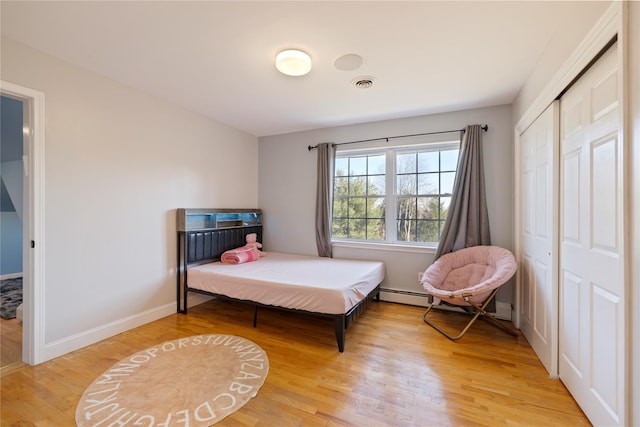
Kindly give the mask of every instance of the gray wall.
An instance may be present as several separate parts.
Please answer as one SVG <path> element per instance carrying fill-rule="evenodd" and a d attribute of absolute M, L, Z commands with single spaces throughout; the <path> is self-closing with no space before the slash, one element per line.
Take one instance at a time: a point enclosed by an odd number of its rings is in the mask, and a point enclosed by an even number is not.
<path fill-rule="evenodd" d="M 315 233 L 314 226 L 316 172 L 316 151 L 309 151 L 307 147 L 325 141 L 338 143 L 355 140 L 462 128 L 468 124 L 489 124 L 489 131 L 483 134 L 487 194 L 493 244 L 512 249 L 514 245 L 513 226 L 514 197 L 513 156 L 513 139 L 511 106 L 506 105 L 487 108 L 329 128 L 289 134 L 264 137 L 259 139 L 259 204 L 264 212 L 265 229 L 264 238 L 265 250 L 316 255 Z M 416 276 L 431 264 L 434 250 L 411 251 L 338 247 L 333 250 L 335 258 L 345 258 L 381 260 L 385 262 L 387 275 L 382 287 L 414 292 L 423 292 Z M 501 290 L 497 300 L 512 303 L 512 290 L 510 285 Z"/>

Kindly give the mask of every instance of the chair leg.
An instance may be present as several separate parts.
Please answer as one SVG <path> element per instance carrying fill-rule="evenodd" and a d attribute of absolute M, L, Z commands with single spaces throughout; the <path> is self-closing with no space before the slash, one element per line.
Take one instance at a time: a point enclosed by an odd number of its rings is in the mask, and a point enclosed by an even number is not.
<path fill-rule="evenodd" d="M 472 302 L 468 301 L 476 310 L 481 309 L 482 311 L 482 315 L 480 318 L 486 321 L 502 330 L 507 333 L 515 337 L 519 335 L 517 332 L 509 328 L 501 323 L 493 316 L 489 313 L 484 310 L 485 304 L 481 308 L 476 305 Z"/>
<path fill-rule="evenodd" d="M 480 316 L 494 325 L 513 336 L 516 337 L 518 336 L 517 332 L 511 330 L 497 321 L 493 316 L 486 312 L 486 308 L 490 302 L 495 296 L 497 294 L 498 288 L 496 288 L 485 301 L 481 307 L 468 300 L 466 301 L 473 307 L 475 312 L 472 317 L 463 329 L 455 336 L 449 333 L 428 319 L 427 316 L 433 307 L 433 304 L 429 304 L 426 311 L 423 316 L 423 321 L 451 340 L 456 341 L 462 337 L 476 320 Z"/>

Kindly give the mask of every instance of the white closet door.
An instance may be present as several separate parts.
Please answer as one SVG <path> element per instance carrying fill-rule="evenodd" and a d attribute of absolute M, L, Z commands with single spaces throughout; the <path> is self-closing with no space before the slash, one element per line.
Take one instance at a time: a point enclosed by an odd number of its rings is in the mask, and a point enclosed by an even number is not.
<path fill-rule="evenodd" d="M 593 424 L 606 426 L 625 425 L 627 411 L 625 397 L 627 370 L 625 359 L 625 339 L 624 240 L 624 202 L 623 148 L 621 138 L 620 95 L 622 91 L 618 64 L 616 43 L 561 97 L 560 259 L 560 309 L 559 376 Z"/>
<path fill-rule="evenodd" d="M 520 178 L 521 212 L 520 239 L 521 243 L 520 274 L 520 328 L 546 369 L 552 377 L 558 377 L 558 247 L 558 203 L 557 199 L 559 180 L 558 172 L 559 168 L 558 156 L 559 138 L 559 104 L 557 100 L 552 104 L 521 134 L 520 161 L 521 180 Z"/>

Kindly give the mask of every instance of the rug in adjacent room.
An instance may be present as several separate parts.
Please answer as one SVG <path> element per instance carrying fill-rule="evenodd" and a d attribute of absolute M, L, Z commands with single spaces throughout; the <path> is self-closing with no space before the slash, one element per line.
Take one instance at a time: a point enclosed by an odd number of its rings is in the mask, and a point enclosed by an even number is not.
<path fill-rule="evenodd" d="M 240 408 L 256 395 L 266 379 L 269 368 L 268 358 L 263 349 L 251 341 L 241 337 L 215 334 L 193 336 L 170 341 L 148 348 L 122 360 L 103 373 L 85 390 L 76 409 L 76 422 L 79 427 L 99 425 L 154 425 L 169 425 L 209 426 L 219 421 Z"/>
<path fill-rule="evenodd" d="M 16 312 L 17 308 L 22 302 L 23 297 L 22 294 L 22 277 L 18 277 L 16 278 L 4 279 L 0 280 L 0 316 L 4 319 L 12 319 L 16 317 Z"/>

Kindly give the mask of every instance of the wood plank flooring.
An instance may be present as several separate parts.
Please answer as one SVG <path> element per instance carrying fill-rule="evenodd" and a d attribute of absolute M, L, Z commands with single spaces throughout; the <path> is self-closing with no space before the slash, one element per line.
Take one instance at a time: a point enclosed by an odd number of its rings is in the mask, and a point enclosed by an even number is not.
<path fill-rule="evenodd" d="M 267 352 L 270 362 L 269 374 L 258 395 L 242 408 L 217 424 L 222 426 L 589 426 L 589 422 L 560 381 L 550 378 L 524 338 L 514 338 L 485 322 L 478 321 L 459 342 L 451 342 L 422 322 L 423 308 L 382 302 L 372 303 L 358 321 L 348 329 L 344 354 L 337 351 L 332 320 L 292 313 L 261 309 L 257 328 L 252 327 L 252 308 L 243 304 L 214 300 L 190 309 L 188 315 L 175 314 L 34 367 L 24 366 L 2 376 L 0 417 L 2 426 L 74 426 L 75 408 L 84 390 L 99 375 L 120 360 L 134 353 L 165 341 L 198 334 L 220 333 L 241 336 L 254 341 Z M 461 314 L 438 312 L 433 316 L 455 327 L 467 319 Z"/>
<path fill-rule="evenodd" d="M 17 318 L 11 319 L 4 319 L 0 318 L 0 372 L 2 375 L 11 370 L 22 365 L 22 326 Z"/>

